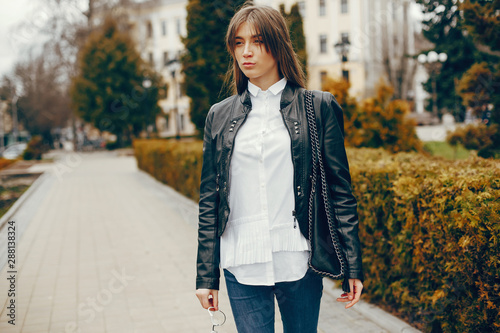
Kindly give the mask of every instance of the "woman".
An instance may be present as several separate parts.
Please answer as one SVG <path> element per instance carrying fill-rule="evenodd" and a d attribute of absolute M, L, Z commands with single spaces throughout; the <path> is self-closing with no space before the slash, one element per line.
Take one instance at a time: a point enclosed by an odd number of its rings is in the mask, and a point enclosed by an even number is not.
<path fill-rule="evenodd" d="M 343 124 L 341 109 L 330 93 L 314 92 L 314 107 L 321 109 L 318 124 L 328 188 L 340 238 L 343 259 L 337 258 L 327 246 L 318 246 L 311 261 L 311 241 L 315 236 L 309 236 L 308 200 L 311 189 L 311 147 L 304 103 L 304 75 L 292 47 L 286 23 L 278 11 L 266 6 L 243 6 L 230 21 L 225 41 L 233 60 L 234 95 L 212 106 L 207 116 L 204 135 L 202 172 L 200 189 L 198 246 L 196 294 L 204 308 L 218 308 L 220 266 L 224 273 L 229 297 L 238 332 L 274 332 L 274 298 L 277 299 L 285 332 L 316 332 L 322 291 L 322 275 L 337 276 L 334 272 L 325 272 L 316 268 L 314 263 L 340 260 L 345 270 L 344 290 L 349 291 L 336 300 L 347 303 L 346 309 L 358 302 L 363 286 L 356 202 L 351 192 L 348 165 L 343 142 Z M 328 222 L 315 215 L 314 220 L 320 231 Z"/>

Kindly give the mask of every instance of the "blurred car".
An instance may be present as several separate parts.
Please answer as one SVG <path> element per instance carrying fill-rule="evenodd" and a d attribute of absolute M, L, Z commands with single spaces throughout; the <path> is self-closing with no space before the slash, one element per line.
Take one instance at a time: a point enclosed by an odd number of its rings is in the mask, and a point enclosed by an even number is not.
<path fill-rule="evenodd" d="M 22 155 L 24 151 L 27 147 L 27 143 L 20 142 L 22 143 L 15 143 L 10 145 L 3 151 L 2 156 L 3 158 L 8 159 L 15 159 Z"/>

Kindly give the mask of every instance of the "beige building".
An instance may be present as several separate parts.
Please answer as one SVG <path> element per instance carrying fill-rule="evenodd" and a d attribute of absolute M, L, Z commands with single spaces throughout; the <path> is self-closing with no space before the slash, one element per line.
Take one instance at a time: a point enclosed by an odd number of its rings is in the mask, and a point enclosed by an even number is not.
<path fill-rule="evenodd" d="M 411 13 L 411 8 L 416 4 L 411 0 L 254 0 L 258 4 L 267 4 L 277 9 L 283 2 L 287 11 L 297 2 L 303 17 L 308 57 L 308 89 L 321 89 L 322 80 L 327 76 L 335 78 L 346 77 L 351 83 L 351 94 L 359 98 L 373 95 L 376 83 L 383 77 L 399 75 L 401 67 L 401 60 L 404 54 L 414 54 L 414 40 L 415 20 Z M 189 120 L 189 98 L 182 95 L 179 85 L 182 78 L 178 64 L 174 61 L 184 49 L 180 37 L 186 35 L 186 10 L 187 0 L 150 0 L 139 5 L 132 11 L 131 18 L 134 25 L 134 35 L 138 43 L 143 58 L 153 64 L 156 70 L 162 74 L 169 87 L 167 98 L 159 102 L 165 115 L 158 118 L 157 127 L 161 136 L 188 135 L 194 134 L 195 128 Z M 414 88 L 413 76 L 402 77 L 407 96 L 412 97 Z M 334 45 L 348 40 L 350 44 L 349 50 L 345 57 L 336 52 Z M 407 65 L 407 72 L 411 71 L 416 62 L 411 61 Z M 392 81 L 400 79 L 392 77 Z"/>
<path fill-rule="evenodd" d="M 182 94 L 180 87 L 182 80 L 181 68 L 178 60 L 180 53 L 185 49 L 180 38 L 186 35 L 186 19 L 187 13 L 186 8 L 187 0 L 156 0 L 148 1 L 138 5 L 130 11 L 130 18 L 133 24 L 133 33 L 143 59 L 151 63 L 157 72 L 161 73 L 168 88 L 168 95 L 158 103 L 163 111 L 163 115 L 157 118 L 157 129 L 161 137 L 170 137 L 178 135 L 187 136 L 195 134 L 195 126 L 191 123 L 189 115 L 189 98 Z"/>
<path fill-rule="evenodd" d="M 397 72 L 403 53 L 414 54 L 414 39 L 415 22 L 410 10 L 414 4 L 409 0 L 307 0 L 303 1 L 289 0 L 256 0 L 256 3 L 267 4 L 277 8 L 283 2 L 287 11 L 297 2 L 304 21 L 304 32 L 306 37 L 308 60 L 308 89 L 321 89 L 322 81 L 326 76 L 334 78 L 346 77 L 351 83 L 351 94 L 359 98 L 369 96 L 373 94 L 375 86 L 381 77 L 387 77 L 389 71 L 394 74 Z M 350 45 L 347 55 L 343 58 L 335 49 L 334 45 L 349 41 Z"/>

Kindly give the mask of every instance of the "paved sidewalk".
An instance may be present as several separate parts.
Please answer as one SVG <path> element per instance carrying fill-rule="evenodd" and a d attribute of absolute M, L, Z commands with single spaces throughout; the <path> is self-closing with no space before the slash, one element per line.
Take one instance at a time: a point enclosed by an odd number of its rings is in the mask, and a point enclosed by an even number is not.
<path fill-rule="evenodd" d="M 173 191 L 137 168 L 135 158 L 131 156 L 120 156 L 112 152 L 66 153 L 57 155 L 59 159 L 51 166 L 46 166 L 42 181 L 11 218 L 23 232 L 22 238 L 17 240 L 15 298 L 8 297 L 10 275 L 7 265 L 0 271 L 0 332 L 146 332 L 183 332 L 209 333 L 211 329 L 207 312 L 201 308 L 195 296 L 196 225 L 197 213 L 196 204 Z M 411 327 L 364 302 L 347 311 L 333 300 L 338 291 L 333 290 L 331 284 L 326 282 L 320 317 L 320 332 L 412 332 Z M 217 332 L 236 332 L 224 286 L 222 282 L 220 308 L 228 314 L 228 321 Z M 7 306 L 11 299 L 15 299 L 15 327 L 10 325 Z M 6 252 L 5 229 L 0 236 L 0 253 Z"/>

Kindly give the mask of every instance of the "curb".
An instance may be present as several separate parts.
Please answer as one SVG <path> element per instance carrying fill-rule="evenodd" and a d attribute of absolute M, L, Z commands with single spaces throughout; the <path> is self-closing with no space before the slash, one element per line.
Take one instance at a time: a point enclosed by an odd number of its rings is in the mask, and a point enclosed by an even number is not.
<path fill-rule="evenodd" d="M 44 171 L 30 186 L 16 201 L 11 207 L 0 219 L 0 230 L 17 211 L 27 198 L 29 198 L 34 191 L 49 177 Z"/>
<path fill-rule="evenodd" d="M 411 326 L 402 320 L 373 305 L 362 300 L 360 300 L 355 306 L 349 309 L 357 312 L 364 317 L 391 333 L 422 333 L 421 331 Z M 336 287 L 333 281 L 327 278 L 323 278 L 324 287 L 323 291 L 334 299 L 344 292 L 341 289 Z"/>

